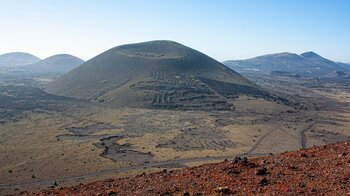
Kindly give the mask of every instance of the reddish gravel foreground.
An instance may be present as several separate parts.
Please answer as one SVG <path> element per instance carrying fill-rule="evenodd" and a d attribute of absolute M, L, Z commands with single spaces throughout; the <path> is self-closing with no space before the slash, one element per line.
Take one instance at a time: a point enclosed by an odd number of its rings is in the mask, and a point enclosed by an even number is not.
<path fill-rule="evenodd" d="M 155 195 L 261 195 L 298 195 L 302 194 L 309 195 L 350 195 L 350 142 L 342 142 L 328 145 L 263 157 L 253 158 L 249 159 L 243 158 L 236 158 L 236 159 L 213 164 L 207 164 L 195 167 L 170 171 L 162 170 L 164 171 L 148 174 L 143 174 L 132 177 L 117 179 L 111 179 L 84 184 L 77 186 L 43 190 L 40 194 L 45 195 Z"/>

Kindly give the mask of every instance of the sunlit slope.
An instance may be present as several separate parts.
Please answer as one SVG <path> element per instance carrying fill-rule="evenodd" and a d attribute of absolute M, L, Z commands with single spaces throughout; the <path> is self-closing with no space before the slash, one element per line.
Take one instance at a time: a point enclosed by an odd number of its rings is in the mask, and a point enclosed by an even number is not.
<path fill-rule="evenodd" d="M 269 95 L 261 89 L 255 84 L 226 66 L 202 53 L 173 41 L 152 41 L 141 43 L 124 45 L 113 48 L 95 57 L 73 70 L 49 84 L 46 89 L 50 92 L 60 95 L 98 101 L 117 106 L 153 108 L 184 108 L 193 109 L 197 108 L 204 109 L 230 109 L 232 105 L 229 100 L 242 94 L 265 97 Z"/>

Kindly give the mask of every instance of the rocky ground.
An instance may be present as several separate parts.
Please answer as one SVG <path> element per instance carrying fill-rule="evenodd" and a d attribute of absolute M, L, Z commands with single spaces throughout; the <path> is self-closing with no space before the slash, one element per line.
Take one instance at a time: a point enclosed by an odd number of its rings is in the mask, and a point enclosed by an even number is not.
<path fill-rule="evenodd" d="M 346 195 L 350 195 L 350 142 L 339 142 L 339 143 L 290 152 L 286 152 L 281 154 L 249 159 L 242 157 L 213 164 L 207 164 L 195 167 L 168 171 L 164 170 L 160 172 L 139 175 L 127 178 L 109 179 L 70 187 L 54 188 L 42 190 L 39 194 L 44 195 L 248 195 Z M 21 194 L 28 194 L 26 191 Z M 35 195 L 38 193 L 31 193 Z"/>

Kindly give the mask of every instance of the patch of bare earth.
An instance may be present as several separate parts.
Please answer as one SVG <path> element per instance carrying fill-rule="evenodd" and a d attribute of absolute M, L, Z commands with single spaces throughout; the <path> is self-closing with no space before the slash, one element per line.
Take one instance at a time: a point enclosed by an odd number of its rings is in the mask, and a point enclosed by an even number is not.
<path fill-rule="evenodd" d="M 297 194 L 314 195 L 350 195 L 350 142 L 339 142 L 339 143 L 290 152 L 286 152 L 281 154 L 248 159 L 246 158 L 236 158 L 233 160 L 226 160 L 220 163 L 208 164 L 190 168 L 169 171 L 165 170 L 154 173 L 137 175 L 132 177 L 115 179 L 110 179 L 69 187 L 46 189 L 40 192 L 41 195 L 232 195 L 293 195 Z"/>

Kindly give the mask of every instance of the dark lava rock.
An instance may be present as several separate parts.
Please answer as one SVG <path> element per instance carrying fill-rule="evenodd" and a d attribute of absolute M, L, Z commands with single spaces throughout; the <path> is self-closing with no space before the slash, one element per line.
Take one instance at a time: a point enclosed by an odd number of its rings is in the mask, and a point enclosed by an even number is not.
<path fill-rule="evenodd" d="M 267 174 L 267 170 L 264 166 L 263 168 L 258 169 L 256 173 L 256 175 L 266 175 Z"/>
<path fill-rule="evenodd" d="M 268 180 L 265 178 L 264 178 L 260 181 L 259 185 L 260 183 L 260 186 L 267 186 L 268 184 Z"/>
<path fill-rule="evenodd" d="M 215 192 L 220 193 L 226 194 L 230 193 L 230 189 L 227 187 L 219 187 L 215 189 Z"/>

